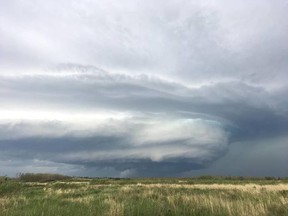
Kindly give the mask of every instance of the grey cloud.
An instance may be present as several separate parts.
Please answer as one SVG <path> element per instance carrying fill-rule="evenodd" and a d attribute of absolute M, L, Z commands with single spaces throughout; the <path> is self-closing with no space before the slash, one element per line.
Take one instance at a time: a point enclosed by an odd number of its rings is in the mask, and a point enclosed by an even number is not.
<path fill-rule="evenodd" d="M 229 152 L 228 154 L 209 166 L 201 170 L 196 170 L 187 172 L 182 176 L 200 175 L 204 175 L 208 173 L 212 175 L 247 176 L 264 176 L 287 177 L 287 167 L 286 165 L 288 161 L 287 154 L 286 154 L 288 146 L 287 145 L 287 135 L 283 136 L 273 137 L 270 138 L 266 137 L 262 139 L 252 140 L 247 141 L 243 142 L 237 142 L 232 144 L 229 148 Z"/>
<path fill-rule="evenodd" d="M 46 106 L 56 109 L 64 109 L 74 110 L 78 112 L 89 111 L 101 109 L 137 113 L 169 113 L 169 115 L 185 115 L 189 119 L 189 112 L 194 113 L 210 115 L 212 119 L 220 118 L 224 121 L 230 122 L 230 124 L 239 129 L 239 134 L 238 139 L 242 139 L 246 136 L 256 136 L 279 134 L 284 133 L 287 126 L 287 108 L 286 104 L 280 95 L 284 95 L 287 90 L 272 92 L 262 87 L 257 87 L 241 82 L 222 82 L 206 85 L 196 88 L 192 88 L 175 82 L 171 82 L 152 76 L 131 76 L 105 72 L 94 68 L 90 69 L 83 66 L 73 66 L 71 70 L 78 73 L 73 74 L 63 74 L 63 76 L 43 75 L 31 75 L 11 77 L 2 77 L 0 81 L 3 85 L 1 87 L 1 102 L 7 106 L 12 108 L 15 101 L 22 101 L 22 106 L 27 108 L 36 109 L 40 109 Z"/>
<path fill-rule="evenodd" d="M 6 156 L 1 154 L 1 158 L 0 162 L 1 170 L 0 175 L 2 176 L 6 175 L 11 176 L 15 176 L 19 173 L 27 173 L 32 171 L 35 172 L 42 173 L 40 172 L 53 173 L 62 173 L 68 175 L 75 175 L 75 174 L 80 172 L 85 167 L 81 166 L 73 165 L 62 163 L 53 162 L 49 160 L 49 161 L 33 159 L 29 159 L 9 157 L 4 157 Z"/>
<path fill-rule="evenodd" d="M 287 78 L 286 68 L 287 48 L 286 41 L 288 32 L 287 27 L 287 3 L 283 1 L 271 2 L 267 0 L 248 4 L 236 0 L 232 5 L 229 1 L 221 0 L 219 4 L 214 4 L 209 1 L 194 2 L 188 1 L 154 1 L 136 2 L 128 0 L 119 3 L 115 1 L 69 1 L 65 0 L 57 1 L 35 1 L 31 0 L 26 2 L 2 1 L 0 29 L 1 35 L 1 66 L 13 67 L 29 65 L 33 68 L 40 65 L 48 65 L 61 62 L 76 62 L 95 65 L 113 70 L 122 70 L 132 73 L 139 71 L 161 74 L 168 74 L 185 81 L 188 77 L 190 82 L 204 82 L 218 80 L 244 80 L 245 82 L 271 84 L 271 82 L 281 82 Z"/>
<path fill-rule="evenodd" d="M 287 39 L 287 2 L 283 0 L 272 1 L 264 0 L 250 2 L 221 0 L 217 1 L 149 1 L 80 1 L 73 0 L 47 1 L 28 0 L 24 1 L 2 0 L 0 11 L 0 154 L 7 155 L 5 165 L 9 158 L 19 162 L 18 156 L 27 162 L 26 168 L 36 166 L 30 156 L 42 164 L 47 163 L 67 169 L 76 169 L 75 173 L 88 173 L 97 170 L 104 175 L 143 175 L 156 174 L 161 170 L 171 170 L 171 175 L 191 169 L 205 168 L 220 158 L 229 158 L 229 146 L 248 144 L 260 151 L 261 147 L 257 140 L 281 138 L 287 134 L 288 122 L 287 56 L 288 52 Z M 180 149 L 179 154 L 172 155 L 174 145 Z M 201 153 L 194 154 L 196 146 Z M 72 64 L 57 64 L 61 62 L 72 62 Z"/>
<path fill-rule="evenodd" d="M 3 84 L 1 88 L 3 104 L 13 107 L 13 102 L 22 99 L 30 110 L 41 110 L 37 103 L 44 103 L 44 107 L 55 103 L 55 107 L 80 113 L 87 111 L 102 109 L 121 112 L 129 112 L 129 116 L 119 120 L 107 116 L 102 122 L 96 119 L 85 126 L 77 126 L 77 122 L 61 120 L 57 121 L 29 120 L 7 120 L 1 126 L 1 150 L 12 158 L 37 159 L 86 167 L 85 169 L 101 168 L 106 167 L 119 175 L 127 169 L 133 175 L 175 175 L 188 170 L 204 168 L 227 153 L 230 142 L 276 136 L 280 136 L 286 133 L 288 122 L 285 108 L 275 95 L 260 87 L 256 87 L 240 82 L 228 82 L 205 85 L 201 87 L 193 88 L 174 82 L 152 76 L 130 75 L 124 75 L 106 72 L 97 68 L 74 65 L 65 65 L 64 69 L 57 68 L 56 72 L 15 76 L 2 76 L 0 80 Z"/>
<path fill-rule="evenodd" d="M 144 174 L 148 175 L 148 171 L 152 165 L 155 170 L 151 170 L 150 175 L 156 174 L 158 169 L 162 170 L 162 175 L 174 174 L 196 168 L 204 167 L 219 157 L 227 150 L 228 140 L 228 135 L 221 127 L 221 125 L 213 125 L 211 121 L 200 120 L 174 120 L 170 120 L 170 125 L 166 128 L 162 126 L 165 122 L 154 123 L 145 121 L 131 131 L 127 125 L 132 123 L 125 122 L 128 129 L 125 133 L 120 135 L 116 132 L 110 131 L 108 135 L 101 135 L 97 129 L 91 130 L 88 134 L 79 128 L 78 131 L 71 132 L 61 135 L 57 134 L 58 127 L 53 127 L 50 122 L 49 126 L 55 130 L 55 134 L 47 134 L 40 128 L 41 134 L 33 134 L 25 132 L 25 127 L 33 131 L 34 126 L 33 123 L 29 123 L 13 126 L 19 130 L 7 129 L 9 125 L 2 125 L 2 133 L 9 135 L 5 137 L 1 136 L 0 145 L 1 153 L 14 160 L 43 160 L 57 163 L 87 167 L 108 167 L 118 170 L 118 174 L 128 169 L 134 170 L 137 175 Z M 46 125 L 42 123 L 37 125 L 45 129 Z M 118 127 L 126 127 L 122 123 Z M 105 130 L 111 130 L 110 126 Z"/>
<path fill-rule="evenodd" d="M 57 1 L 29 1 L 23 2 L 4 1 L 1 12 L 2 20 L 0 27 L 2 38 L 0 45 L 2 53 L 3 65 L 24 67 L 28 63 L 32 68 L 38 65 L 48 65 L 52 63 L 67 62 L 76 62 L 95 65 L 113 70 L 122 70 L 132 73 L 139 71 L 161 74 L 168 74 L 183 80 L 189 78 L 191 82 L 202 82 L 226 79 L 238 80 L 243 79 L 250 82 L 270 83 L 270 71 L 273 70 L 273 80 L 278 81 L 287 77 L 285 71 L 286 66 L 287 47 L 285 42 L 287 37 L 286 13 L 287 5 L 283 0 L 271 5 L 268 1 L 246 4 L 236 1 L 237 9 L 225 6 L 231 3 L 224 1 L 212 7 L 208 2 L 201 3 L 186 1 L 154 1 L 136 2 L 127 0 L 120 4 L 115 1 L 104 2 L 96 1 L 86 1 L 82 2 L 65 0 Z M 250 20 L 244 14 L 248 13 Z"/>

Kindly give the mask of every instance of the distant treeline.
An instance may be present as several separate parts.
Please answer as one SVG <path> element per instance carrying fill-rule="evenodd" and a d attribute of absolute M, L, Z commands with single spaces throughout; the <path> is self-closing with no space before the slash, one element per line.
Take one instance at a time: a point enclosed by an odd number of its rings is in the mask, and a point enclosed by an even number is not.
<path fill-rule="evenodd" d="M 53 181 L 66 180 L 71 178 L 73 177 L 58 174 L 42 173 L 19 173 L 18 172 L 17 177 L 20 181 L 29 182 L 46 182 Z"/>

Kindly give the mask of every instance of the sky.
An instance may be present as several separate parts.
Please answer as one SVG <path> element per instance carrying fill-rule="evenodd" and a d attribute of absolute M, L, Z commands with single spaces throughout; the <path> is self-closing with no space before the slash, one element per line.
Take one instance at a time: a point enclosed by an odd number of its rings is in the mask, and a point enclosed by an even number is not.
<path fill-rule="evenodd" d="M 14 176 L 20 172 L 37 172 L 58 173 L 77 176 L 146 177 L 212 175 L 262 176 L 288 176 L 288 13 L 288 0 L 257 0 L 253 1 L 233 0 L 107 0 L 103 1 L 97 0 L 0 0 L 0 175 Z"/>

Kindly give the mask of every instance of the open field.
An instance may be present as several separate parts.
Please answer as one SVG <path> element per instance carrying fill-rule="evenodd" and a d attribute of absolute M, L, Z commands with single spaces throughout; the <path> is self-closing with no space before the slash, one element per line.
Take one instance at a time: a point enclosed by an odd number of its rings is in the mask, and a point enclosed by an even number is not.
<path fill-rule="evenodd" d="M 20 216 L 60 215 L 78 215 L 113 215 L 132 215 L 130 216 L 139 215 L 197 215 L 201 216 L 210 215 L 217 215 L 221 216 L 230 215 L 245 215 L 250 216 L 261 215 L 273 215 L 277 216 L 288 215 L 288 180 L 264 179 L 253 180 L 249 179 L 197 178 L 185 178 L 178 179 L 174 178 L 156 179 L 113 179 L 65 178 L 47 182 L 35 179 L 31 182 L 24 181 L 19 179 L 4 179 L 0 180 L 0 215 L 7 216 L 22 215 Z"/>

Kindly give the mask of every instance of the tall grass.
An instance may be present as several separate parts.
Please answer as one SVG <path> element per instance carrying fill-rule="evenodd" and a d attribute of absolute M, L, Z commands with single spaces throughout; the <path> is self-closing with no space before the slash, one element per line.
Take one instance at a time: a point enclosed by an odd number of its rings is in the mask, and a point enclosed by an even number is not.
<path fill-rule="evenodd" d="M 4 181 L 0 184 L 0 216 L 35 216 L 41 215 L 46 216 L 63 215 L 76 216 L 80 215 L 135 216 L 148 215 L 171 216 L 196 215 L 203 216 L 207 215 L 230 216 L 242 215 L 261 216 L 288 215 L 288 184 L 274 185 L 258 185 L 254 183 L 257 186 L 245 185 L 222 185 L 192 184 L 188 184 L 176 183 L 184 180 L 172 179 L 170 185 L 168 180 L 163 184 L 159 181 L 153 180 L 152 183 L 147 179 L 142 182 L 134 183 L 138 180 L 118 179 L 114 181 L 110 179 L 98 182 L 92 180 L 83 182 L 71 180 L 67 182 L 63 182 L 29 183 L 22 183 L 10 180 Z M 149 184 L 145 184 L 148 180 Z"/>

